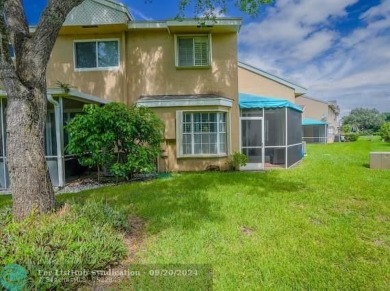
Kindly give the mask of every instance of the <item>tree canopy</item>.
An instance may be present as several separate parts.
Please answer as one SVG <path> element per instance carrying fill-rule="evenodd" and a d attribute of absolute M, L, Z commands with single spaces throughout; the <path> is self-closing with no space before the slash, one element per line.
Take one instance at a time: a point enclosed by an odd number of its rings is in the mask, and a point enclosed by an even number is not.
<path fill-rule="evenodd" d="M 353 131 L 357 131 L 367 133 L 372 133 L 377 132 L 385 121 L 384 115 L 376 109 L 360 108 L 356 108 L 351 111 L 349 115 L 342 118 L 343 125 L 349 125 Z"/>

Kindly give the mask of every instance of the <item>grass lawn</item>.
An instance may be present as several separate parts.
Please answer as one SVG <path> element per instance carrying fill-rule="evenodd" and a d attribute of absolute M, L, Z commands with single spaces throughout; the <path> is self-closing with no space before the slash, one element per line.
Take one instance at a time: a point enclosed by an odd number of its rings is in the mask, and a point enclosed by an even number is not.
<path fill-rule="evenodd" d="M 98 189 L 76 194 L 61 195 L 60 200 L 79 199 L 103 199 L 116 206 L 127 209 L 131 214 L 142 218 L 147 222 L 145 243 L 137 254 L 135 263 L 144 264 L 211 264 L 213 269 L 213 285 L 215 290 L 298 290 L 302 289 L 321 290 L 390 290 L 390 171 L 368 169 L 368 152 L 373 151 L 390 151 L 390 145 L 374 140 L 362 139 L 357 142 L 308 146 L 308 155 L 300 165 L 291 170 L 276 170 L 263 173 L 252 173 L 246 172 L 178 174 L 171 178 Z M 0 206 L 9 203 L 9 198 L 0 197 Z M 188 285 L 184 289 L 200 290 L 194 285 Z M 126 288 L 128 281 L 114 288 Z"/>

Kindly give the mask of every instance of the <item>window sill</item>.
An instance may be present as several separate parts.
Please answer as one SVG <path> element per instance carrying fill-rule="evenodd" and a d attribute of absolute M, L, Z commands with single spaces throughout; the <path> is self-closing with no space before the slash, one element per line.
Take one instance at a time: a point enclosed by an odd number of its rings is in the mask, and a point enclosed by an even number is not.
<path fill-rule="evenodd" d="M 203 155 L 183 155 L 176 157 L 179 159 L 189 159 L 210 158 L 224 158 L 229 156 L 226 154 L 205 154 Z"/>
<path fill-rule="evenodd" d="M 191 70 L 198 69 L 203 70 L 212 68 L 211 67 L 211 65 L 207 65 L 209 66 L 176 66 L 176 69 L 181 70 Z"/>
<path fill-rule="evenodd" d="M 103 71 L 114 71 L 119 70 L 120 67 L 118 66 L 114 67 L 109 67 L 93 68 L 75 68 L 74 71 L 77 72 L 86 72 Z"/>

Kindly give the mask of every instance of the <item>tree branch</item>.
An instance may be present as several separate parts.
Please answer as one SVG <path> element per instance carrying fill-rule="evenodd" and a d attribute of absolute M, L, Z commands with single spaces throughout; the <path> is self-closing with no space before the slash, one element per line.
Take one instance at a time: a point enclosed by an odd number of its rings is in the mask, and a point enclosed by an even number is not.
<path fill-rule="evenodd" d="M 85 0 L 51 0 L 48 4 L 41 17 L 35 32 L 31 40 L 33 49 L 37 60 L 38 61 L 37 66 L 42 68 L 46 68 L 48 62 L 50 57 L 50 53 L 52 50 L 59 32 L 69 12 L 75 7 L 81 4 Z"/>
<path fill-rule="evenodd" d="M 4 3 L 4 12 L 6 19 L 6 26 L 9 33 L 11 39 L 15 47 L 21 46 L 25 40 L 29 35 L 29 30 L 26 18 L 21 0 L 2 0 Z"/>
<path fill-rule="evenodd" d="M 8 94 L 8 89 L 12 87 L 18 88 L 21 92 L 25 90 L 18 78 L 16 73 L 14 64 L 11 57 L 9 53 L 10 38 L 9 33 L 7 29 L 8 28 L 7 21 L 5 18 L 6 13 L 5 12 L 5 0 L 0 0 L 0 39 L 1 43 L 0 48 L 0 80 L 5 86 Z M 19 86 L 11 86 L 16 84 Z"/>

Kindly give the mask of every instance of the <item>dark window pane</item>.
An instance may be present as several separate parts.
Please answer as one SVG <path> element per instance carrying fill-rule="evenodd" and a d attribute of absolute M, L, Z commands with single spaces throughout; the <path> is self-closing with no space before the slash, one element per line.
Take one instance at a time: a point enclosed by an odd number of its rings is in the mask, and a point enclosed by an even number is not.
<path fill-rule="evenodd" d="M 75 44 L 76 56 L 76 68 L 94 68 L 97 66 L 96 61 L 96 42 L 81 42 Z"/>

